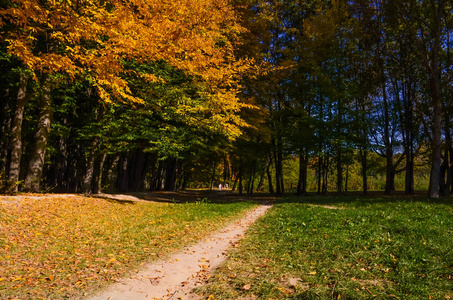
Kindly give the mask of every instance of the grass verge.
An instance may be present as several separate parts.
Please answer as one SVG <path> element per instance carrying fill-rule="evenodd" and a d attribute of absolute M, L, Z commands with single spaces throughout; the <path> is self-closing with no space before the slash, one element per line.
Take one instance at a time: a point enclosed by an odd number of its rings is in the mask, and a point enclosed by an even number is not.
<path fill-rule="evenodd" d="M 348 197 L 312 198 L 292 198 L 286 203 L 276 204 L 267 215 L 254 224 L 240 246 L 231 252 L 228 260 L 199 292 L 214 299 L 437 299 L 453 299 L 453 202 L 431 202 L 425 198 L 382 198 L 372 199 Z"/>
<path fill-rule="evenodd" d="M 83 295 L 87 290 L 92 291 L 125 275 L 142 264 L 199 240 L 253 206 L 251 202 L 242 202 L 223 204 L 208 203 L 204 201 L 193 203 L 178 204 L 135 202 L 121 202 L 74 196 L 72 197 L 58 197 L 8 202 L 0 202 L 0 299 L 61 299 L 72 298 Z"/>

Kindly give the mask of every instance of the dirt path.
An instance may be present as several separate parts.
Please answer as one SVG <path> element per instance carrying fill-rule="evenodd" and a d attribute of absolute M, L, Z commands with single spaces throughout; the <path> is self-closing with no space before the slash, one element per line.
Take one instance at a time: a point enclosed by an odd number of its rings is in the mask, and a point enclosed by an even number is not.
<path fill-rule="evenodd" d="M 167 300 L 171 298 L 172 300 L 181 299 L 187 300 L 200 298 L 196 295 L 190 292 L 195 287 L 203 284 L 210 275 L 226 258 L 226 251 L 240 240 L 248 227 L 267 211 L 270 206 L 266 205 L 262 205 L 257 208 L 248 212 L 245 217 L 233 223 L 203 240 L 199 243 L 191 247 L 186 248 L 181 252 L 174 254 L 167 259 L 154 262 L 146 266 L 140 271 L 129 278 L 120 281 L 110 286 L 104 291 L 89 299 L 92 300 L 123 300 L 158 299 Z"/>

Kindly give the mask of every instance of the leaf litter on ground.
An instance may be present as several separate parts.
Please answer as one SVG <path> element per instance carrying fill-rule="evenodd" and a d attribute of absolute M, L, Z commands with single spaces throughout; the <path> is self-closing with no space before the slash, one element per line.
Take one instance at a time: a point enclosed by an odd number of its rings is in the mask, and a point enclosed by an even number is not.
<path fill-rule="evenodd" d="M 83 295 L 88 289 L 93 290 L 119 279 L 146 262 L 166 255 L 171 252 L 197 241 L 232 219 L 237 217 L 254 204 L 247 202 L 240 202 L 228 204 L 216 204 L 204 202 L 177 204 L 172 203 L 122 202 L 72 195 L 74 196 L 51 197 L 15 198 L 12 202 L 3 200 L 0 204 L 0 299 L 14 298 L 27 299 L 72 298 Z"/>

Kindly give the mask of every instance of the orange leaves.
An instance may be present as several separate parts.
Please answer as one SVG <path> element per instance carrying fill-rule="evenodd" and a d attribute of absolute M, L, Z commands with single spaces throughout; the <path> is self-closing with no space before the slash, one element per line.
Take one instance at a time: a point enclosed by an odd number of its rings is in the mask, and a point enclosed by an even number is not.
<path fill-rule="evenodd" d="M 207 120 L 203 120 L 206 126 L 231 138 L 237 137 L 241 132 L 241 128 L 248 125 L 237 115 L 242 108 L 252 108 L 243 104 L 237 96 L 240 89 L 239 83 L 245 75 L 252 73 L 253 61 L 237 58 L 235 51 L 239 41 L 239 36 L 247 30 L 242 26 L 234 5 L 230 0 L 153 0 L 111 1 L 101 2 L 89 0 L 69 1 L 16 0 L 14 5 L 0 11 L 0 21 L 10 23 L 5 34 L 9 52 L 21 59 L 24 65 L 31 70 L 36 81 L 38 73 L 65 73 L 70 80 L 81 78 L 89 78 L 101 99 L 106 102 L 119 101 L 135 104 L 142 103 L 142 99 L 131 91 L 124 77 L 131 70 L 126 70 L 125 63 L 131 61 L 142 63 L 157 61 L 164 61 L 173 67 L 181 70 L 190 75 L 206 102 L 202 107 L 189 107 L 188 115 L 192 109 L 205 110 Z M 137 74 L 151 84 L 160 80 L 157 74 Z"/>

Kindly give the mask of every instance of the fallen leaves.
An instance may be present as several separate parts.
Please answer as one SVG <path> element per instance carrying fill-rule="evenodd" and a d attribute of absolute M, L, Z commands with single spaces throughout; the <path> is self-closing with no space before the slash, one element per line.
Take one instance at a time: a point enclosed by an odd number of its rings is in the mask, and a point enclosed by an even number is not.
<path fill-rule="evenodd" d="M 212 206 L 196 207 L 190 204 L 186 205 L 138 203 L 124 205 L 100 199 L 77 196 L 58 197 L 54 196 L 20 199 L 18 205 L 0 203 L 0 299 L 18 298 L 25 299 L 39 299 L 72 298 L 85 292 L 88 288 L 115 281 L 122 277 L 129 268 L 138 267 L 141 263 L 158 258 L 184 244 L 191 243 L 222 225 L 235 214 L 235 210 L 225 211 L 223 215 L 212 218 Z M 244 206 L 236 212 L 248 207 Z"/>

